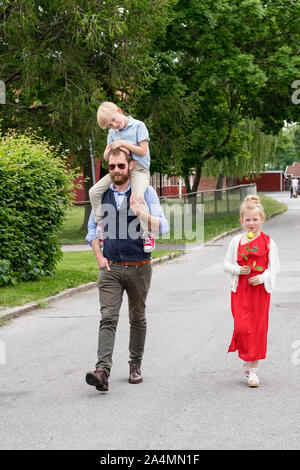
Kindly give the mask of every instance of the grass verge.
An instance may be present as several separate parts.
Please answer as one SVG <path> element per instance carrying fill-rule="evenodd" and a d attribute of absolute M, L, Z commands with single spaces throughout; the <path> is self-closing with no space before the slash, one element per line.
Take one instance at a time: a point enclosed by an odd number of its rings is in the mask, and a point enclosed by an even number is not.
<path fill-rule="evenodd" d="M 205 241 L 210 240 L 220 234 L 225 232 L 229 232 L 233 229 L 240 227 L 239 216 L 237 213 L 237 215 L 231 216 L 222 217 L 216 220 L 210 220 L 205 222 L 204 232 L 205 236 Z M 283 203 L 280 203 L 268 196 L 262 195 L 264 194 L 259 194 L 261 201 L 265 211 L 266 219 L 267 221 L 274 213 L 279 214 L 284 212 L 287 210 L 287 206 Z"/>
<path fill-rule="evenodd" d="M 83 251 L 79 252 L 68 252 L 64 253 L 63 259 L 58 265 L 56 272 L 51 276 L 43 277 L 35 281 L 21 282 L 14 286 L 6 286 L 0 288 L 0 311 L 11 307 L 20 306 L 33 301 L 38 302 L 41 308 L 45 308 L 45 303 L 43 299 L 53 296 L 66 289 L 72 288 L 87 283 L 96 281 L 98 276 L 98 268 L 92 251 Z M 175 250 L 155 250 L 152 255 L 153 259 L 171 254 Z"/>

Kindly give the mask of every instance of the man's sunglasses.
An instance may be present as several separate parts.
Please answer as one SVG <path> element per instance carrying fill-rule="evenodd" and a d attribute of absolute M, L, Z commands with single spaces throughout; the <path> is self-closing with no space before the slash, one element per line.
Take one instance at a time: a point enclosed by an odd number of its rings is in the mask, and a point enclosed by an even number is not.
<path fill-rule="evenodd" d="M 110 164 L 108 165 L 109 171 L 113 171 L 115 168 L 116 167 L 122 170 L 124 170 L 126 168 L 126 164 L 122 163 L 118 164 Z"/>

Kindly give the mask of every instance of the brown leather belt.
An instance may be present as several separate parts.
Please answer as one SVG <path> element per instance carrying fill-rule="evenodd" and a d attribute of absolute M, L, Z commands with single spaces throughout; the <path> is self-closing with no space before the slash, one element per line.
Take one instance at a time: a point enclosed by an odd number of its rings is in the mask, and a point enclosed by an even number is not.
<path fill-rule="evenodd" d="M 140 266 L 145 265 L 150 263 L 152 261 L 149 259 L 145 260 L 137 261 L 130 261 L 126 262 L 120 261 L 116 261 L 108 260 L 109 263 L 121 265 L 130 266 Z"/>

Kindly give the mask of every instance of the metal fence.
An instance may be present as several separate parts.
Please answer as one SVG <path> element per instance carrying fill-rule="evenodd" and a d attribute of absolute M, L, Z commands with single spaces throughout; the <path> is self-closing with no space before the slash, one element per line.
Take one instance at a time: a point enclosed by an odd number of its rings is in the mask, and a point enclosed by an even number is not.
<path fill-rule="evenodd" d="M 239 212 L 240 205 L 245 197 L 249 194 L 257 194 L 257 188 L 255 183 L 242 185 L 215 190 L 206 190 L 188 194 L 168 196 L 160 196 L 159 199 L 162 204 L 172 204 L 176 203 L 183 204 L 200 204 L 204 205 L 204 213 L 206 219 L 215 219 L 218 217 L 229 215 L 233 215 Z M 90 205 L 90 201 L 77 201 L 74 205 L 79 206 Z"/>
<path fill-rule="evenodd" d="M 163 196 L 159 197 L 161 203 L 170 205 L 175 203 L 184 204 L 196 204 L 194 205 L 202 204 L 204 207 L 204 216 L 206 220 L 235 214 L 239 213 L 240 206 L 244 198 L 249 194 L 256 194 L 257 192 L 256 184 L 250 184 L 246 185 L 242 185 L 216 190 L 210 190 L 200 191 L 195 193 L 185 194 L 181 196 Z"/>

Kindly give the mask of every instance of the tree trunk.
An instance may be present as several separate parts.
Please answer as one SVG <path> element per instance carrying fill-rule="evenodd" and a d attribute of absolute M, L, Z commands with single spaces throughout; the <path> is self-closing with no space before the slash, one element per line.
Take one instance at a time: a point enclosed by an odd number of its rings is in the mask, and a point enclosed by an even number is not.
<path fill-rule="evenodd" d="M 236 181 L 236 177 L 234 176 L 230 176 L 229 178 L 228 176 L 227 187 L 231 187 L 235 186 Z"/>
<path fill-rule="evenodd" d="M 202 166 L 200 166 L 196 168 L 196 172 L 194 178 L 192 186 L 190 184 L 190 180 L 189 176 L 186 176 L 184 177 L 186 189 L 186 193 L 188 197 L 188 198 L 192 198 L 194 196 L 190 193 L 196 193 L 198 189 L 199 184 L 201 179 L 202 170 Z"/>
<path fill-rule="evenodd" d="M 192 186 L 190 185 L 190 181 L 189 176 L 185 176 L 186 194 L 188 198 L 188 202 L 192 205 L 192 211 L 193 221 L 197 220 L 196 219 L 197 207 L 197 192 L 198 188 L 201 178 L 202 170 L 202 166 L 198 166 L 200 167 L 197 167 Z"/>
<path fill-rule="evenodd" d="M 224 174 L 222 173 L 220 173 L 218 177 L 216 186 L 216 190 L 220 190 L 223 189 Z M 222 200 L 222 191 L 217 191 L 216 194 L 216 199 L 218 200 Z"/>

